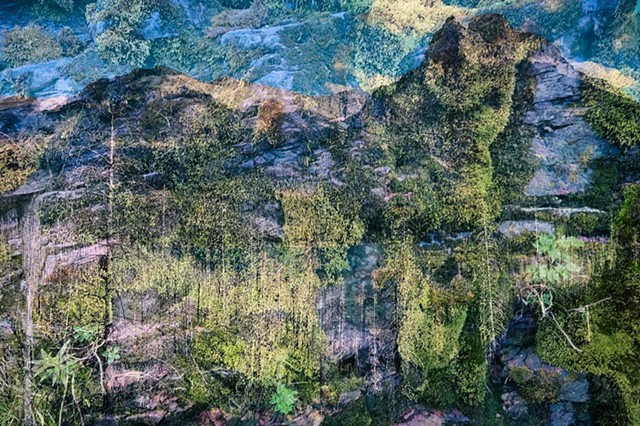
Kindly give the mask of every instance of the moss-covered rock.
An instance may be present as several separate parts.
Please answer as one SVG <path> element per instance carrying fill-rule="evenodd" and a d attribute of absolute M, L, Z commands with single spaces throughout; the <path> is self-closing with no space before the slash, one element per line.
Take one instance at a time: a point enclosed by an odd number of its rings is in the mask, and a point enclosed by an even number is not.
<path fill-rule="evenodd" d="M 590 107 L 587 117 L 599 134 L 619 146 L 625 148 L 630 148 L 640 143 L 640 108 L 636 102 L 627 95 L 602 82 L 592 81 L 587 84 L 585 100 L 586 105 Z"/>

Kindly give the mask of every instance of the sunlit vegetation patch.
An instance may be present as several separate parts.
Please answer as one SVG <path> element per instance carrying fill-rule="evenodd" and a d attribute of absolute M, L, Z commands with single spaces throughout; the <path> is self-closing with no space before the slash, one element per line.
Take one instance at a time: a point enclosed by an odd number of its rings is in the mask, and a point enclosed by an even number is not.
<path fill-rule="evenodd" d="M 464 16 L 465 9 L 445 4 L 439 0 L 426 2 L 422 0 L 413 0 L 400 3 L 387 0 L 375 0 L 372 5 L 368 14 L 368 19 L 383 24 L 396 33 L 403 33 L 409 31 L 414 31 L 420 33 L 431 33 L 435 31 L 445 19 L 451 16 L 455 16 L 460 17 Z"/>
<path fill-rule="evenodd" d="M 504 184 L 506 153 L 497 153 L 491 147 L 497 140 L 501 147 L 510 140 L 522 152 L 527 150 L 526 137 L 508 129 L 510 117 L 518 119 L 513 104 L 519 65 L 540 42 L 534 37 L 526 37 L 513 32 L 503 17 L 491 16 L 471 21 L 469 31 L 453 21 L 448 22 L 433 39 L 428 64 L 406 76 L 390 88 L 381 89 L 374 95 L 374 99 L 384 99 L 380 104 L 392 118 L 389 127 L 381 132 L 382 147 L 387 150 L 396 167 L 414 168 L 419 159 L 430 172 L 431 185 L 444 205 L 443 222 L 452 229 L 471 229 L 496 216 L 501 195 L 496 183 Z M 525 161 L 517 173 L 522 185 L 532 166 Z M 498 174 L 494 171 L 492 155 L 498 160 Z M 527 88 L 519 88 L 517 93 L 521 93 Z M 500 180 L 494 181 L 495 174 Z M 487 59 L 496 57 L 501 60 Z"/>
<path fill-rule="evenodd" d="M 244 395 L 243 403 L 253 404 L 260 394 L 259 388 L 248 387 L 239 395 L 233 390 L 238 383 L 258 385 L 268 389 L 282 383 L 302 383 L 296 388 L 305 399 L 316 397 L 318 391 L 314 381 L 320 367 L 319 363 L 325 352 L 325 339 L 314 308 L 316 293 L 321 283 L 314 271 L 306 264 L 304 253 L 293 251 L 277 253 L 254 252 L 246 253 L 244 266 L 237 265 L 231 260 L 217 264 L 213 271 L 203 270 L 200 263 L 191 258 L 179 259 L 167 254 L 150 252 L 141 248 L 136 255 L 119 258 L 115 265 L 116 277 L 124 277 L 117 285 L 127 300 L 127 316 L 146 321 L 159 321 L 168 314 L 193 334 L 193 339 L 183 355 L 175 354 L 179 359 L 184 356 L 185 362 L 177 368 L 186 369 L 186 399 L 198 403 L 230 404 L 232 399 Z"/>
<path fill-rule="evenodd" d="M 327 424 L 393 424 L 405 403 L 475 412 L 496 402 L 488 388 L 492 344 L 506 329 L 515 301 L 539 320 L 538 349 L 547 362 L 606 378 L 612 396 L 631 420 L 637 420 L 637 324 L 638 192 L 633 186 L 613 228 L 614 251 L 573 237 L 606 233 L 609 221 L 581 213 L 562 219 L 543 213 L 533 218 L 555 222 L 558 235 L 523 234 L 510 240 L 499 236 L 496 221 L 504 202 L 517 202 L 532 170 L 527 135 L 518 126 L 532 99 L 532 80 L 522 81 L 525 61 L 541 40 L 513 32 L 502 17 L 490 16 L 472 20 L 468 29 L 451 20 L 434 39 L 428 62 L 395 84 L 377 89 L 351 132 L 330 129 L 324 137 L 286 140 L 295 119 L 306 120 L 324 100 L 310 100 L 298 117 L 287 102 L 267 98 L 246 109 L 233 110 L 211 99 L 212 88 L 166 70 L 140 70 L 115 81 L 102 80 L 89 87 L 82 102 L 68 106 L 39 165 L 56 178 L 38 213 L 45 238 L 67 238 L 64 255 L 53 260 L 60 263 L 44 277 L 35 317 L 39 346 L 35 366 L 34 406 L 38 412 L 68 412 L 71 423 L 87 412 L 104 409 L 112 397 L 114 408 L 128 410 L 131 396 L 157 390 L 175 396 L 182 406 L 237 415 L 264 411 L 281 421 L 306 406 L 328 407 Z M 329 291 L 341 298 L 348 316 L 357 309 L 357 323 L 386 345 L 384 356 L 367 347 L 346 360 L 328 359 L 329 333 L 321 324 L 318 305 Z M 2 191 L 14 190 L 36 169 L 36 158 L 24 143 L 0 147 Z M 389 352 L 386 369 L 401 380 L 397 394 L 370 394 L 340 408 L 340 395 L 381 385 L 376 373 L 356 378 L 360 355 L 375 364 Z M 558 400 L 557 375 L 515 369 L 508 379 L 534 405 Z M 582 197 L 567 198 L 567 203 L 611 204 L 622 177 L 614 164 L 594 169 L 594 187 Z M 259 156 L 280 154 L 296 144 L 307 145 L 290 156 L 302 172 L 284 179 L 247 164 Z M 147 10 L 144 2 L 136 2 L 130 10 L 114 10 L 114 1 L 104 13 L 132 34 Z M 143 49 L 117 42 L 102 53 L 113 60 L 141 64 L 150 59 Z M 308 173 L 317 146 L 331 155 L 330 179 L 322 180 Z M 74 251 L 90 244 L 97 261 L 89 266 L 74 265 Z M 633 144 L 633 127 L 607 130 L 625 146 Z M 382 58 L 362 58 L 361 63 L 375 79 Z M 19 392 L 0 400 L 2 411 L 13 410 L 20 401 Z M 362 271 L 352 253 L 362 249 L 372 264 Z M 597 120 L 627 119 L 626 111 L 609 111 Z M 0 243 L 0 265 L 12 256 Z M 407 48 L 394 38 L 383 49 Z M 594 99 L 618 103 L 599 92 Z M 105 381 L 105 368 L 118 379 Z M 239 95 L 227 105 L 243 105 Z M 394 30 L 380 30 L 381 38 Z"/>

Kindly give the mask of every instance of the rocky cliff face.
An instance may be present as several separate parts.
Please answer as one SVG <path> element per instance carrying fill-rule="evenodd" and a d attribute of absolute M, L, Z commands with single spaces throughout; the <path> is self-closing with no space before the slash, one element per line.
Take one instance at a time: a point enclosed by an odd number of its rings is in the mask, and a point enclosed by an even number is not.
<path fill-rule="evenodd" d="M 574 215 L 600 220 L 606 206 L 580 204 L 596 183 L 598 160 L 613 158 L 632 164 L 637 153 L 614 146 L 591 126 L 583 96 L 585 80 L 553 46 L 538 37 L 514 31 L 502 17 L 491 15 L 473 19 L 466 28 L 451 18 L 435 36 L 424 64 L 394 84 L 369 95 L 350 92 L 314 98 L 286 90 L 226 79 L 207 84 L 167 69 L 135 71 L 123 77 L 95 82 L 66 105 L 10 98 L 0 108 L 6 174 L 16 181 L 1 195 L 1 231 L 11 256 L 3 267 L 1 335 L 7 375 L 26 367 L 24 390 L 13 393 L 14 400 L 32 394 L 34 348 L 52 348 L 69 339 L 78 345 L 72 353 L 86 364 L 84 373 L 97 381 L 84 399 L 53 399 L 65 409 L 96 422 L 226 421 L 234 410 L 266 422 L 256 401 L 279 382 L 300 384 L 300 395 L 311 409 L 291 422 L 310 423 L 370 416 L 404 383 L 411 383 L 416 366 L 407 364 L 407 318 L 427 312 L 434 317 L 418 340 L 435 340 L 426 352 L 433 377 L 446 377 L 441 400 L 434 382 L 419 385 L 440 406 L 452 405 L 449 393 L 470 406 L 478 406 L 493 359 L 484 353 L 497 354 L 498 381 L 518 373 L 558 378 L 560 398 L 545 396 L 530 408 L 517 389 L 496 385 L 504 404 L 501 416 L 538 418 L 541 424 L 593 424 L 585 402 L 591 398 L 585 372 L 569 379 L 567 371 L 542 363 L 529 342 L 516 342 L 521 322 L 513 320 L 503 341 L 500 337 L 508 321 L 479 338 L 483 317 L 475 307 L 479 272 L 469 251 L 495 227 L 498 244 L 514 244 L 512 237 L 562 227 L 577 236 L 607 237 L 595 229 L 572 223 Z M 409 409 L 410 400 L 399 399 L 373 423 L 394 423 L 402 413 L 407 424 L 442 424 L 445 420 L 470 421 L 458 412 L 447 414 Z M 80 343 L 78 327 L 96 327 L 106 348 L 118 348 L 118 359 Z M 227 43 L 277 42 L 267 34 L 226 32 Z M 515 285 L 517 268 L 512 259 L 499 280 Z M 18 156 L 13 149 L 33 145 L 39 159 Z M 50 409 L 43 400 L 25 402 L 25 412 Z M 621 190 L 622 176 L 607 187 L 613 193 Z M 510 318 L 512 299 L 505 297 L 502 308 Z M 473 384 L 460 391 L 461 376 Z M 629 166 L 616 172 L 634 176 Z M 481 347 L 472 355 L 467 347 Z"/>

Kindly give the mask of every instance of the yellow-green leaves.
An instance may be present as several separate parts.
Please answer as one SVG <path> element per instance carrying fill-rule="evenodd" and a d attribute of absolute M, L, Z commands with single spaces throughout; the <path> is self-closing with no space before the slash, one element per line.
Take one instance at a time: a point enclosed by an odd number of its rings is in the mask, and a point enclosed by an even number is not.
<path fill-rule="evenodd" d="M 284 384 L 280 384 L 270 402 L 273 406 L 276 413 L 288 414 L 292 412 L 294 406 L 297 401 L 297 392 L 289 388 Z"/>

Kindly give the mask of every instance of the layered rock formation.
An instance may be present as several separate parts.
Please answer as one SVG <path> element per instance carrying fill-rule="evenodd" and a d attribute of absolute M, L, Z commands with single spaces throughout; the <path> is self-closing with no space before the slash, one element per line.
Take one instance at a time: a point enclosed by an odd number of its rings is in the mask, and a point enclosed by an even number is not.
<path fill-rule="evenodd" d="M 25 394 L 30 394 L 34 372 L 29 362 L 38 343 L 54 346 L 88 323 L 99 328 L 106 346 L 118 347 L 121 358 L 108 359 L 100 349 L 86 374 L 100 380 L 85 401 L 74 400 L 65 406 L 95 421 L 159 422 L 222 418 L 206 402 L 215 399 L 266 422 L 256 402 L 234 401 L 258 389 L 272 389 L 275 380 L 305 385 L 305 404 L 316 407 L 300 422 L 349 413 L 348 404 L 372 414 L 384 404 L 385 390 L 393 396 L 413 371 L 399 334 L 405 333 L 408 313 L 442 315 L 428 330 L 444 330 L 434 347 L 433 369 L 463 402 L 473 407 L 485 387 L 488 347 L 509 370 L 528 368 L 533 376 L 554 373 L 562 380 L 560 397 L 542 397 L 540 413 L 526 412 L 524 396 L 497 385 L 506 408 L 499 415 L 539 417 L 541 424 L 591 424 L 584 403 L 591 397 L 583 374 L 569 380 L 566 371 L 542 363 L 528 343 L 513 343 L 520 323 L 514 321 L 501 344 L 501 326 L 479 337 L 475 280 L 481 274 L 465 251 L 478 239 L 490 237 L 488 229 L 495 226 L 507 239 L 536 231 L 551 232 L 574 213 L 601 217 L 600 205 L 575 206 L 569 215 L 546 211 L 549 199 L 559 205 L 576 203 L 567 196 L 586 193 L 592 186 L 595 160 L 623 154 L 590 126 L 582 100 L 583 76 L 572 68 L 552 45 L 533 35 L 515 32 L 501 16 L 489 15 L 472 20 L 466 28 L 451 18 L 436 35 L 424 63 L 397 83 L 369 95 L 349 93 L 314 98 L 271 87 L 226 79 L 207 84 L 167 69 L 140 70 L 115 79 L 96 81 L 65 106 L 10 99 L 0 111 L 3 146 L 18 146 L 25 137 L 41 151 L 39 160 L 9 162 L 9 172 L 34 169 L 28 180 L 20 179 L 0 197 L 1 231 L 11 254 L 2 278 L 2 334 L 11 371 L 21 369 L 20 350 L 26 358 Z M 467 416 L 409 409 L 407 400 L 398 397 L 382 423 L 404 419 L 404 424 L 440 424 L 446 420 L 467 421 Z M 522 217 L 504 218 L 506 182 L 525 208 L 514 208 Z M 250 43 L 256 34 L 226 32 L 227 43 Z M 529 160 L 532 167 L 510 174 L 507 165 Z M 516 287 L 517 274 L 508 268 L 500 280 Z M 401 247 L 426 260 L 417 268 Z M 421 389 L 441 406 L 451 400 L 433 398 L 438 389 Z M 352 395 L 335 382 L 356 381 Z M 553 224 L 537 222 L 540 212 L 550 213 Z M 461 391 L 459 376 L 476 382 Z M 511 299 L 506 297 L 502 308 L 511 315 Z M 243 312 L 225 324 L 228 311 Z M 399 258 L 404 262 L 396 270 L 390 265 Z M 619 191 L 622 182 L 615 181 L 610 190 Z M 74 320 L 60 321 L 63 312 Z M 418 243 L 431 235 L 429 244 Z"/>

